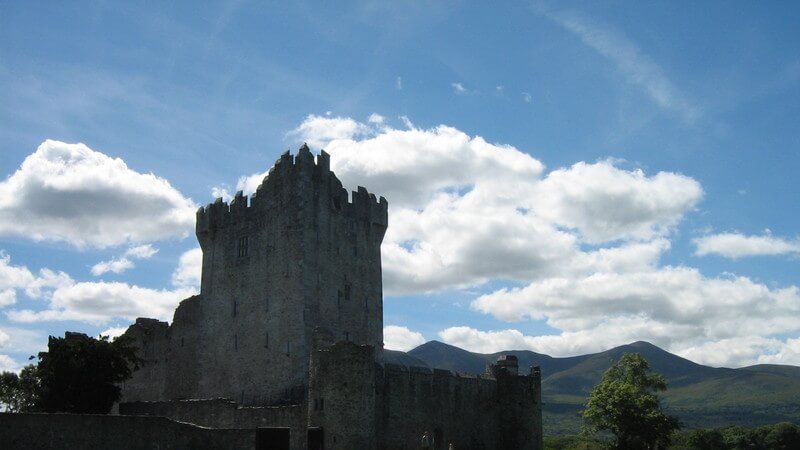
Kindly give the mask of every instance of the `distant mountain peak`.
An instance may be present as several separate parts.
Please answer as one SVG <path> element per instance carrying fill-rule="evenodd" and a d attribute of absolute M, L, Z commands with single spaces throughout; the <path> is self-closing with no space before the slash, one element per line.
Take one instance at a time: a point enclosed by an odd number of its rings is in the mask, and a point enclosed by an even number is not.
<path fill-rule="evenodd" d="M 657 349 L 661 351 L 665 351 L 665 350 L 649 342 L 645 341 L 636 341 L 630 344 L 627 344 L 628 347 L 646 348 L 649 349 Z M 626 347 L 625 345 L 621 347 Z"/>
<path fill-rule="evenodd" d="M 413 353 L 421 351 L 430 351 L 434 350 L 438 351 L 451 350 L 463 352 L 469 352 L 469 351 L 453 345 L 449 344 L 436 340 L 431 340 L 424 343 L 409 351 L 408 353 Z"/>
<path fill-rule="evenodd" d="M 455 347 L 455 346 L 436 340 L 430 340 L 420 345 L 419 347 L 426 346 L 431 346 L 435 347 L 436 346 L 451 347 Z"/>

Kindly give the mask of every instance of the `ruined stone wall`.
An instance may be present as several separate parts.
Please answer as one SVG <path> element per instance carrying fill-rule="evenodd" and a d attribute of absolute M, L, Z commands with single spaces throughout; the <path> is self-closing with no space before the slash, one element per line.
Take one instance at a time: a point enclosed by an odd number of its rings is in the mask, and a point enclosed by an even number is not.
<path fill-rule="evenodd" d="M 484 450 L 542 450 L 540 380 L 532 376 L 520 376 L 501 371 L 494 376 L 462 376 L 445 370 L 398 366 L 387 364 L 377 374 L 378 448 L 382 450 L 408 450 L 418 448 L 423 433 L 427 431 L 434 437 L 436 450 L 446 450 L 451 442 L 457 449 Z"/>
<path fill-rule="evenodd" d="M 315 352 L 311 365 L 312 371 L 309 395 L 309 425 L 325 429 L 325 448 L 333 450 L 359 449 L 396 450 L 410 450 L 419 448 L 422 435 L 427 431 L 436 439 L 436 449 L 446 450 L 451 442 L 458 449 L 483 450 L 540 450 L 542 446 L 540 380 L 538 371 L 531 375 L 518 375 L 503 368 L 495 370 L 484 376 L 463 376 L 447 371 L 376 363 L 369 346 L 357 346 L 351 343 L 340 343 L 328 349 Z"/>
<path fill-rule="evenodd" d="M 498 425 L 496 434 L 497 438 L 497 449 L 539 450 L 543 448 L 543 440 L 541 398 L 541 380 L 539 367 L 530 368 L 529 374 L 518 376 L 516 367 L 510 372 L 496 365 L 492 367 L 494 376 L 497 381 L 496 404 L 498 405 L 495 415 Z M 514 360 L 516 365 L 516 357 L 512 357 Z"/>
<path fill-rule="evenodd" d="M 122 390 L 122 401 L 153 401 L 167 399 L 178 399 L 191 398 L 196 393 L 201 371 L 198 363 L 202 342 L 200 335 L 202 331 L 203 311 L 203 302 L 201 296 L 193 296 L 181 302 L 175 312 L 172 325 L 153 319 L 140 318 L 126 331 L 126 335 L 132 337 L 142 362 L 131 378 L 121 384 Z"/>
<path fill-rule="evenodd" d="M 123 386 L 124 401 L 227 397 L 247 406 L 301 401 L 308 384 L 309 357 L 314 346 L 344 340 L 370 345 L 382 350 L 382 297 L 380 247 L 387 225 L 387 202 L 359 188 L 349 201 L 347 193 L 329 167 L 329 156 L 323 152 L 315 160 L 305 145 L 295 158 L 285 152 L 250 199 L 238 193 L 229 205 L 219 200 L 197 212 L 197 237 L 203 251 L 201 294 L 183 302 L 176 312 L 172 325 L 138 321 L 128 332 L 142 349 L 147 365 Z"/>
<path fill-rule="evenodd" d="M 142 415 L 166 417 L 180 421 L 208 427 L 223 428 L 290 427 L 305 427 L 305 409 L 299 405 L 260 407 L 243 407 L 228 399 L 209 399 L 207 400 L 183 400 L 169 401 L 120 403 L 119 408 L 120 415 Z"/>
<path fill-rule="evenodd" d="M 184 423 L 180 423 L 161 417 L 143 417 L 104 415 L 51 414 L 0 413 L 0 441 L 3 449 L 10 450 L 48 449 L 121 450 L 146 450 L 157 449 L 161 450 L 212 449 L 255 449 L 256 430 L 252 429 L 210 429 Z"/>
<path fill-rule="evenodd" d="M 202 324 L 205 317 L 203 309 L 204 303 L 202 296 L 195 296 L 181 302 L 175 312 L 169 334 L 169 341 L 166 347 L 168 352 L 164 355 L 166 362 L 167 369 L 164 390 L 161 394 L 148 400 L 153 400 L 169 398 L 174 399 L 182 399 L 191 398 L 196 392 L 201 375 L 197 362 L 203 349 L 202 330 Z"/>
<path fill-rule="evenodd" d="M 168 324 L 154 319 L 138 318 L 135 323 L 128 328 L 126 335 L 132 337 L 134 345 L 138 348 L 137 355 L 141 360 L 140 368 L 134 372 L 132 377 L 121 385 L 123 399 L 148 400 L 154 400 L 162 397 L 166 384 L 166 375 L 169 370 L 167 355 L 170 351 L 170 328 Z"/>
<path fill-rule="evenodd" d="M 263 407 L 243 407 L 238 405 L 233 401 L 225 399 L 209 399 L 207 400 L 187 400 L 120 403 L 119 408 L 120 415 L 143 416 L 156 416 L 169 418 L 174 420 L 212 428 L 239 428 L 254 429 L 260 427 L 287 427 L 291 429 L 291 444 L 293 449 L 306 449 L 306 411 L 304 405 L 277 406 Z"/>
<path fill-rule="evenodd" d="M 495 380 L 484 377 L 474 377 L 456 376 L 448 371 L 411 367 L 407 368 L 387 364 L 379 375 L 378 405 L 379 427 L 379 448 L 389 450 L 414 449 L 419 447 L 422 434 L 427 431 L 435 438 L 436 449 L 446 449 L 451 442 L 458 448 L 481 450 L 496 450 L 497 412 L 497 384 Z"/>
<path fill-rule="evenodd" d="M 368 346 L 358 346 L 351 342 L 340 342 L 328 348 L 315 351 L 311 363 L 311 371 L 308 405 L 308 427 L 321 427 L 324 431 L 325 448 L 331 450 L 350 450 L 354 449 L 375 450 L 377 445 L 376 386 L 376 375 L 381 366 L 376 363 L 374 347 Z"/>

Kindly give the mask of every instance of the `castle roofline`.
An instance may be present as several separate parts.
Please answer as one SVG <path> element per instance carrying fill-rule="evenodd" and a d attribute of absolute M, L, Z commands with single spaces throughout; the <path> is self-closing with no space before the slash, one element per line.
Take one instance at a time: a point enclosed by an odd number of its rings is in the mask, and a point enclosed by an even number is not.
<path fill-rule="evenodd" d="M 252 195 L 248 196 L 238 190 L 229 203 L 219 196 L 214 202 L 199 208 L 197 212 L 197 232 L 202 233 L 218 228 L 255 209 L 280 205 L 292 195 L 286 195 L 288 190 L 299 189 L 298 182 L 317 183 L 327 183 L 326 191 L 330 193 L 332 203 L 337 210 L 356 219 L 365 220 L 370 223 L 386 227 L 388 223 L 388 201 L 382 196 L 378 197 L 360 185 L 349 197 L 341 182 L 330 169 L 330 155 L 322 149 L 315 158 L 307 144 L 303 144 L 294 157 L 288 149 L 280 156 Z"/>

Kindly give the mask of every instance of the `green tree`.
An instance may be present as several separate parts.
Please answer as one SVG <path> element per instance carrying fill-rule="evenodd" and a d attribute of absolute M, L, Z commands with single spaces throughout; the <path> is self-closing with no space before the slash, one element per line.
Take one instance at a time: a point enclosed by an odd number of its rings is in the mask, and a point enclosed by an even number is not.
<path fill-rule="evenodd" d="M 39 391 L 39 383 L 36 366 L 32 365 L 28 365 L 21 370 L 19 374 L 12 372 L 2 372 L 0 375 L 0 403 L 7 412 L 21 412 L 30 411 L 34 409 Z"/>
<path fill-rule="evenodd" d="M 720 429 L 727 447 L 733 450 L 744 450 L 759 449 L 761 445 L 757 442 L 761 439 L 756 435 L 755 430 L 745 428 L 741 426 L 731 426 Z"/>
<path fill-rule="evenodd" d="M 136 356 L 136 350 L 129 339 L 121 337 L 111 341 L 106 337 L 95 339 L 83 334 L 67 332 L 64 338 L 50 337 L 48 343 L 48 351 L 39 354 L 38 372 L 40 383 L 40 391 L 37 404 L 45 412 L 108 413 L 113 405 L 121 396 L 119 383 L 130 378 L 132 371 L 138 368 L 139 360 Z"/>
<path fill-rule="evenodd" d="M 0 373 L 0 403 L 5 411 L 12 412 L 17 412 L 19 409 L 19 403 L 18 399 L 19 395 L 19 376 L 14 372 L 6 372 L 8 371 Z"/>
<path fill-rule="evenodd" d="M 666 414 L 662 410 L 657 392 L 666 390 L 667 384 L 660 374 L 651 373 L 648 362 L 639 354 L 625 354 L 618 362 L 605 372 L 600 383 L 593 389 L 583 414 L 584 419 L 592 430 L 603 430 L 611 432 L 614 436 L 614 448 L 627 450 L 652 449 L 668 445 L 670 437 L 680 426 L 677 419 Z"/>
<path fill-rule="evenodd" d="M 725 442 L 722 432 L 718 429 L 697 429 L 678 435 L 673 438 L 673 444 L 671 448 L 686 450 L 728 450 L 729 446 Z"/>
<path fill-rule="evenodd" d="M 580 435 L 574 435 L 570 436 L 544 436 L 544 450 L 607 450 L 608 446 L 607 442 L 599 438 Z"/>
<path fill-rule="evenodd" d="M 800 426 L 789 423 L 779 423 L 764 428 L 765 434 L 763 440 L 764 448 L 779 450 L 800 449 Z"/>

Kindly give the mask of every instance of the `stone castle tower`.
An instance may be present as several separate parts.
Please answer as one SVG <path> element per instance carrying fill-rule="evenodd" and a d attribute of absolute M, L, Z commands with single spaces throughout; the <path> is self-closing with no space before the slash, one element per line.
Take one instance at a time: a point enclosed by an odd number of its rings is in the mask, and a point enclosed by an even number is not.
<path fill-rule="evenodd" d="M 360 188 L 350 196 L 330 169 L 329 156 L 324 151 L 315 159 L 305 144 L 295 157 L 285 152 L 250 199 L 238 192 L 229 205 L 221 199 L 197 211 L 196 234 L 203 252 L 201 295 L 183 301 L 176 312 L 172 326 L 149 330 L 153 337 L 144 339 L 145 353 L 164 354 L 166 360 L 146 367 L 153 377 L 138 376 L 126 385 L 126 398 L 140 400 L 227 397 L 241 404 L 266 404 L 296 400 L 308 385 L 309 358 L 313 349 L 342 340 L 383 349 L 382 290 L 380 246 L 387 227 L 387 202 Z"/>
<path fill-rule="evenodd" d="M 537 367 L 521 373 L 516 357 L 506 355 L 481 375 L 454 374 L 450 371 L 397 364 L 397 353 L 383 352 L 381 244 L 387 227 L 387 200 L 377 198 L 361 187 L 350 196 L 330 169 L 329 156 L 323 150 L 315 159 L 306 145 L 294 156 L 284 152 L 252 197 L 238 192 L 229 204 L 220 199 L 198 210 L 196 232 L 203 253 L 201 293 L 179 303 L 171 324 L 141 317 L 127 331 L 145 364 L 122 387 L 122 402 L 118 406 L 119 414 L 160 416 L 213 428 L 256 429 L 256 448 L 291 450 L 404 450 L 417 447 L 422 433 L 431 432 L 438 450 L 446 450 L 445 443 L 452 443 L 459 449 L 510 450 L 538 450 L 542 448 L 541 403 L 541 375 Z"/>

